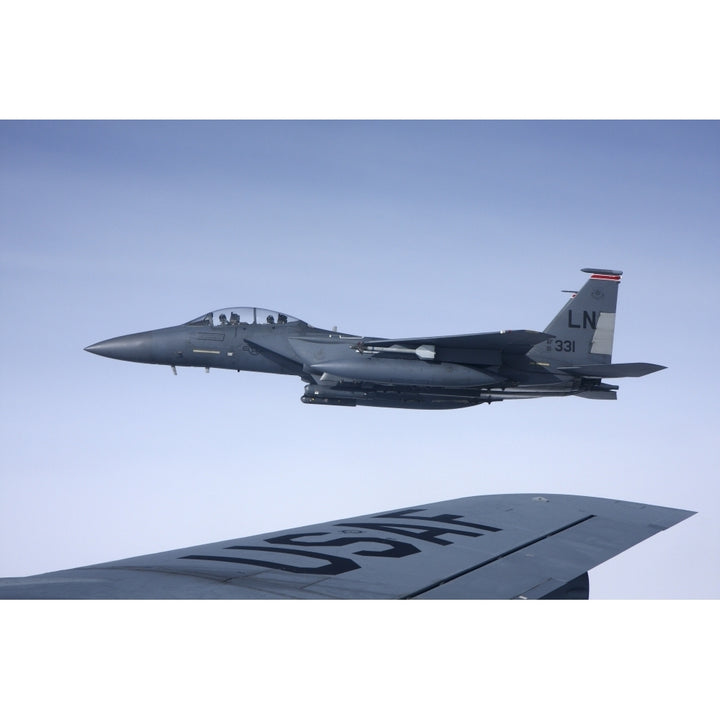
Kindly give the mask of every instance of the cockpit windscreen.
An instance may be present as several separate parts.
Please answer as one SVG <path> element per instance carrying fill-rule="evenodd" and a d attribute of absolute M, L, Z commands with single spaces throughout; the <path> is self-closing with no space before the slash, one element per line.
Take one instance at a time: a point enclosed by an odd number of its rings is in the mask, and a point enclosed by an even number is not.
<path fill-rule="evenodd" d="M 218 327 L 257 324 L 282 325 L 302 322 L 298 318 L 276 311 L 261 308 L 247 307 L 233 307 L 210 312 L 187 323 L 187 325 L 198 326 Z"/>

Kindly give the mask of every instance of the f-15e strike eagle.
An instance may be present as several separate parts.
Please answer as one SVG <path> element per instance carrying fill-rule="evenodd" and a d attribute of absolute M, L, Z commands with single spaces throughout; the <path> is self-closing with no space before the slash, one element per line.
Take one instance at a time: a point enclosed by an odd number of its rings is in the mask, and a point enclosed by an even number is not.
<path fill-rule="evenodd" d="M 254 598 L 261 599 L 587 599 L 589 595 L 588 570 L 649 537 L 692 516 L 691 511 L 609 499 L 564 495 L 505 494 L 462 498 L 171 551 L 27 577 L 0 579 L 0 599 Z"/>
<path fill-rule="evenodd" d="M 89 352 L 121 360 L 177 366 L 216 368 L 297 375 L 307 383 L 301 401 L 311 404 L 427 409 L 452 409 L 505 400 L 574 395 L 591 399 L 615 399 L 618 386 L 606 383 L 604 379 L 639 377 L 665 368 L 651 363 L 611 363 L 618 288 L 622 271 L 584 267 L 590 278 L 569 300 L 544 331 L 517 330 L 449 336 L 388 339 L 355 335 L 317 328 L 287 314 L 254 307 L 229 308 L 210 312 L 182 325 L 116 337 L 86 347 Z"/>

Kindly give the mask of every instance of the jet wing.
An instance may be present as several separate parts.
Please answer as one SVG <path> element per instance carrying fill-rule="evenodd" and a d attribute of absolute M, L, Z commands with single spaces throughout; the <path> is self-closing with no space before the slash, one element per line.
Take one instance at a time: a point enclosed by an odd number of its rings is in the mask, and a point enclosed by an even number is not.
<path fill-rule="evenodd" d="M 378 347 L 390 347 L 394 345 L 410 348 L 414 348 L 424 345 L 433 345 L 438 348 L 473 350 L 500 350 L 523 354 L 535 345 L 555 336 L 540 332 L 528 330 L 506 330 L 501 332 L 430 337 L 392 339 L 385 339 L 363 338 L 362 343 Z"/>
<path fill-rule="evenodd" d="M 446 336 L 392 339 L 380 338 L 363 338 L 357 347 L 371 352 L 387 353 L 415 351 L 419 357 L 441 361 L 488 365 L 501 364 L 501 353 L 523 355 L 535 345 L 554 336 L 545 333 L 527 330 L 506 330 L 501 332 Z"/>
<path fill-rule="evenodd" d="M 470 497 L 369 515 L 29 577 L 0 579 L 0 598 L 258 598 L 356 598 L 508 598 L 587 597 L 587 571 L 646 538 L 693 515 L 688 511 L 607 499 L 566 495 L 508 495 Z"/>

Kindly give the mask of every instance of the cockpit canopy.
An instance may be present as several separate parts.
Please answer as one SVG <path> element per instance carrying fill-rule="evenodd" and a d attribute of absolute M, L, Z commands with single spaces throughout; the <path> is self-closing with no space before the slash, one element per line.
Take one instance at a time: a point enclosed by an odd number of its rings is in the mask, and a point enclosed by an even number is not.
<path fill-rule="evenodd" d="M 232 307 L 209 312 L 185 324 L 199 326 L 218 327 L 257 324 L 282 325 L 293 323 L 305 323 L 297 318 L 283 313 L 262 308 L 248 307 Z"/>

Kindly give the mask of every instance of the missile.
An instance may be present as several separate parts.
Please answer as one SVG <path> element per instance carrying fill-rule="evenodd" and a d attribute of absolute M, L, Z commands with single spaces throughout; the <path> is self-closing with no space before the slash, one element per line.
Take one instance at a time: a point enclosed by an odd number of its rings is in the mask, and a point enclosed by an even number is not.
<path fill-rule="evenodd" d="M 422 360 L 435 360 L 435 345 L 424 344 L 413 348 L 404 347 L 399 345 L 385 346 L 376 346 L 359 343 L 351 347 L 361 354 L 368 353 L 372 354 L 379 353 L 395 353 L 413 355 Z"/>

